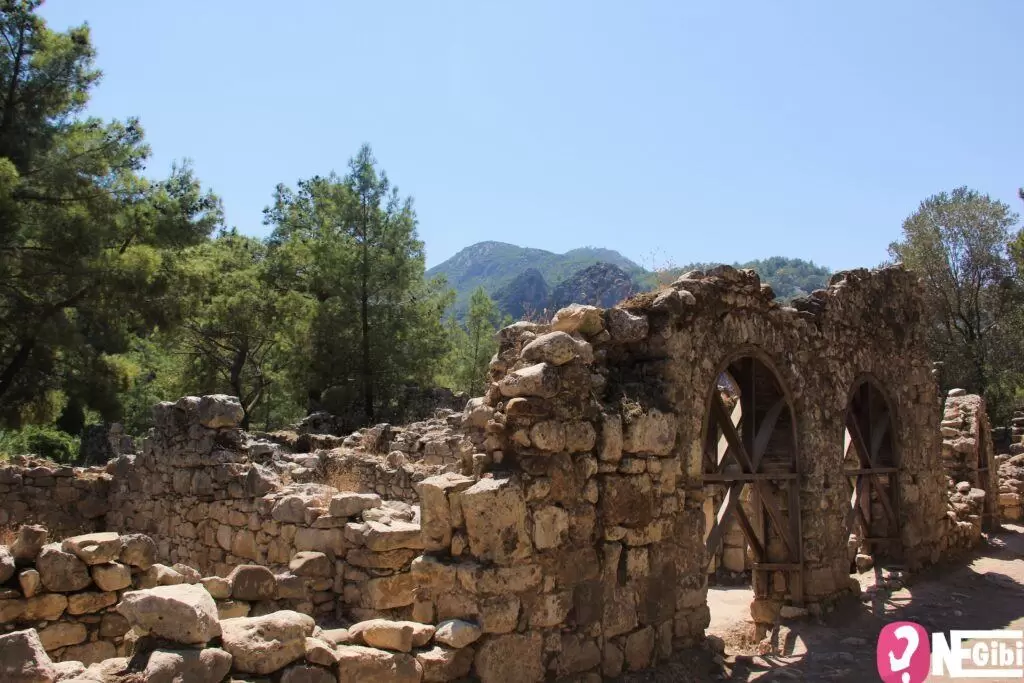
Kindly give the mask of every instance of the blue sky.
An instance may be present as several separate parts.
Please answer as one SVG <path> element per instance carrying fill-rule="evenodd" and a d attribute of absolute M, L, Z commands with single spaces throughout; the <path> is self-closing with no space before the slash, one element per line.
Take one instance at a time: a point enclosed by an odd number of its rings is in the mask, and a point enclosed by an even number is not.
<path fill-rule="evenodd" d="M 806 258 L 837 269 L 878 264 L 908 214 L 930 194 L 965 184 L 1023 209 L 1015 190 L 1024 183 L 1024 96 L 1022 90 L 1024 3 L 1014 0 L 915 0 L 688 2 L 392 2 L 189 0 L 47 0 L 42 13 L 55 29 L 88 21 L 104 76 L 90 111 L 106 118 L 139 115 L 154 150 L 150 172 L 163 175 L 174 159 L 191 158 L 201 179 L 223 197 L 228 223 L 249 234 L 266 235 L 261 213 L 276 184 L 339 170 L 365 140 L 402 193 L 414 197 L 430 266 L 478 240 L 499 240 L 561 252 L 584 244 L 613 248 L 648 267 L 697 261 L 740 261 L 779 254 Z"/>

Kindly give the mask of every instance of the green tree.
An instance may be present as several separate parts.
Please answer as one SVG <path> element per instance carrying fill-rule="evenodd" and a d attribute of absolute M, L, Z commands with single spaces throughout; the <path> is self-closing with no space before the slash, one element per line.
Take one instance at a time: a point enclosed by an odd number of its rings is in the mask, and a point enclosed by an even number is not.
<path fill-rule="evenodd" d="M 389 409 L 401 384 L 430 382 L 447 343 L 440 317 L 452 296 L 442 280 L 425 281 L 423 245 L 416 233 L 416 218 L 410 198 L 402 199 L 383 172 L 378 172 L 369 146 L 364 145 L 351 161 L 345 177 L 333 175 L 301 181 L 295 190 L 278 185 L 273 206 L 265 210 L 266 222 L 274 227 L 271 238 L 274 282 L 305 294 L 314 302 L 314 312 L 305 343 L 308 363 L 303 372 L 308 399 L 314 406 L 323 403 L 334 413 L 358 412 L 366 423 Z"/>
<path fill-rule="evenodd" d="M 286 375 L 284 369 L 289 360 L 287 331 L 297 324 L 307 308 L 306 301 L 296 293 L 279 289 L 267 279 L 267 245 L 260 240 L 243 236 L 233 230 L 221 234 L 217 239 L 195 247 L 188 253 L 185 268 L 189 282 L 188 309 L 177 334 L 177 348 L 186 358 L 184 380 L 191 394 L 224 392 L 239 397 L 244 413 L 242 427 L 248 428 L 254 413 L 270 392 Z"/>
<path fill-rule="evenodd" d="M 80 115 L 98 78 L 88 28 L 83 26 L 60 33 L 49 30 L 36 12 L 39 0 L 7 0 L 0 8 L 0 149 L 0 420 L 15 425 L 23 421 L 51 419 L 68 397 L 107 416 L 119 413 L 118 395 L 128 384 L 116 356 L 128 350 L 131 339 L 173 319 L 177 307 L 174 287 L 178 250 L 204 240 L 220 221 L 220 200 L 200 187 L 187 165 L 173 168 L 169 179 L 153 183 L 139 176 L 149 152 L 137 120 L 107 123 Z"/>
<path fill-rule="evenodd" d="M 502 323 L 500 312 L 494 302 L 482 287 L 478 287 L 471 296 L 469 307 L 461 326 L 452 318 L 448 327 L 451 346 L 450 356 L 447 365 L 448 382 L 453 389 L 466 392 L 472 395 L 479 395 L 486 386 L 487 371 L 490 359 L 497 349 L 496 333 Z"/>
<path fill-rule="evenodd" d="M 1010 376 L 1019 377 L 1022 369 L 1019 355 L 1021 330 L 1018 324 L 1021 303 L 1017 264 L 1009 255 L 1008 244 L 1018 236 L 1014 229 L 1018 218 L 1005 203 L 964 187 L 927 198 L 903 224 L 903 239 L 892 243 L 889 248 L 890 255 L 921 275 L 931 321 L 929 339 L 934 360 L 943 361 L 943 385 L 961 387 L 986 395 L 990 403 L 998 403 Z"/>

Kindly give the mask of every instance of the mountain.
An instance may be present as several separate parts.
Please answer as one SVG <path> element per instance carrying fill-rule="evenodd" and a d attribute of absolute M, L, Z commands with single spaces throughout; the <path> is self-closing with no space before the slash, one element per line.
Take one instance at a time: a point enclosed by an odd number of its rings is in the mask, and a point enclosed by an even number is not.
<path fill-rule="evenodd" d="M 502 242 L 488 241 L 477 243 L 465 248 L 446 261 L 427 271 L 427 276 L 444 275 L 457 294 L 455 309 L 457 313 L 465 310 L 472 292 L 479 286 L 483 286 L 486 292 L 493 297 L 528 269 L 535 269 L 542 277 L 548 287 L 554 287 L 580 270 L 598 263 L 610 263 L 617 266 L 632 276 L 640 276 L 645 272 L 642 267 L 613 250 L 590 247 L 579 248 L 560 254 L 540 249 L 522 247 Z"/>
<path fill-rule="evenodd" d="M 428 277 L 443 275 L 456 292 L 455 315 L 461 317 L 474 290 L 480 285 L 493 298 L 502 312 L 518 319 L 553 311 L 573 301 L 608 307 L 637 292 L 648 291 L 690 270 L 705 270 L 717 264 L 697 263 L 665 271 L 651 272 L 613 250 L 591 247 L 578 248 L 562 254 L 489 240 L 466 247 L 451 258 L 427 271 Z M 730 264 L 738 268 L 750 268 L 758 272 L 763 282 L 771 285 L 779 299 L 789 300 L 825 286 L 831 273 L 829 269 L 801 259 L 775 256 L 766 259 Z"/>

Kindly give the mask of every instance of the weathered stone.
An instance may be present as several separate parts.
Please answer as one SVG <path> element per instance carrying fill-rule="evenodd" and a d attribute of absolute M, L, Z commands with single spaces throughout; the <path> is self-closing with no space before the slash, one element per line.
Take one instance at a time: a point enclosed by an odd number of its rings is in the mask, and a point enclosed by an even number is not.
<path fill-rule="evenodd" d="M 122 636 L 130 630 L 130 626 L 127 620 L 124 616 L 114 611 L 109 611 L 103 614 L 100 624 L 99 634 L 101 638 L 117 638 Z"/>
<path fill-rule="evenodd" d="M 651 664 L 651 660 L 654 648 L 655 635 L 653 627 L 647 626 L 631 634 L 626 638 L 624 650 L 625 662 L 628 669 L 636 671 L 647 667 Z"/>
<path fill-rule="evenodd" d="M 542 660 L 543 639 L 539 633 L 533 632 L 525 635 L 513 634 L 495 636 L 485 641 L 477 650 L 475 661 L 475 670 L 482 683 L 537 683 L 544 680 L 544 664 Z"/>
<path fill-rule="evenodd" d="M 675 444 L 678 417 L 670 413 L 663 413 L 655 409 L 631 418 L 626 425 L 623 440 L 623 451 L 630 453 L 645 453 L 663 456 L 671 454 Z"/>
<path fill-rule="evenodd" d="M 250 604 L 242 601 L 228 600 L 218 600 L 217 607 L 218 618 L 222 620 L 249 616 L 251 609 Z"/>
<path fill-rule="evenodd" d="M 353 517 L 360 514 L 365 510 L 380 507 L 382 503 L 380 496 L 376 494 L 347 492 L 342 492 L 332 497 L 330 502 L 329 511 L 332 516 L 341 517 Z"/>
<path fill-rule="evenodd" d="M 130 570 L 127 566 L 117 562 L 113 562 L 106 564 L 101 564 L 91 567 L 90 572 L 94 582 L 103 591 L 115 591 L 124 589 L 131 585 L 131 574 Z"/>
<path fill-rule="evenodd" d="M 28 622 L 39 621 L 55 621 L 61 617 L 68 605 L 68 598 L 62 594 L 50 593 L 44 593 L 27 600 L 23 614 L 23 619 Z"/>
<path fill-rule="evenodd" d="M 200 584 L 208 591 L 213 598 L 217 600 L 230 598 L 231 594 L 231 584 L 226 578 L 215 576 L 210 577 L 205 577 L 200 580 Z"/>
<path fill-rule="evenodd" d="M 557 311 L 551 322 L 551 329 L 570 333 L 577 332 L 588 337 L 595 335 L 602 331 L 604 325 L 601 314 L 601 309 L 592 306 L 577 304 L 572 304 Z"/>
<path fill-rule="evenodd" d="M 17 536 L 10 547 L 10 551 L 17 563 L 22 565 L 34 562 L 48 539 L 48 532 L 46 528 L 40 525 L 24 525 L 19 528 Z"/>
<path fill-rule="evenodd" d="M 231 396 L 219 394 L 202 396 L 198 406 L 198 413 L 199 423 L 205 427 L 212 429 L 239 427 L 244 416 L 244 412 L 238 398 Z"/>
<path fill-rule="evenodd" d="M 0 635 L 0 679 L 6 683 L 54 683 L 57 679 L 57 673 L 50 658 L 47 654 L 35 629 L 29 629 Z"/>
<path fill-rule="evenodd" d="M 337 663 L 338 657 L 334 649 L 333 645 L 320 638 L 314 637 L 307 637 L 305 643 L 305 658 L 308 662 L 322 666 L 331 667 Z"/>
<path fill-rule="evenodd" d="M 233 669 L 242 672 L 264 675 L 278 670 L 304 656 L 306 639 L 312 635 L 315 624 L 311 617 L 294 611 L 282 610 L 258 617 L 227 619 L 221 622 L 223 648 L 233 656 Z"/>
<path fill-rule="evenodd" d="M 185 577 L 175 570 L 162 564 L 155 563 L 138 575 L 138 579 L 137 583 L 139 588 L 151 588 L 159 586 L 179 585 L 185 583 Z"/>
<path fill-rule="evenodd" d="M 33 569 L 25 569 L 20 572 L 18 576 L 19 584 L 23 595 L 27 598 L 33 597 L 39 590 L 41 586 L 41 579 L 37 570 Z"/>
<path fill-rule="evenodd" d="M 389 652 L 373 648 L 354 645 L 343 645 L 336 650 L 339 657 L 338 672 L 338 681 L 360 681 L 386 683 L 417 683 L 422 680 L 422 669 L 419 663 L 409 654 Z"/>
<path fill-rule="evenodd" d="M 80 675 L 86 671 L 86 667 L 82 662 L 74 661 L 55 662 L 53 666 L 57 674 L 57 680 L 61 681 L 78 680 Z"/>
<path fill-rule="evenodd" d="M 70 646 L 62 652 L 62 656 L 68 659 L 81 662 L 88 666 L 100 663 L 105 660 L 109 660 L 115 657 L 117 653 L 112 642 L 101 640 L 97 640 Z"/>
<path fill-rule="evenodd" d="M 156 556 L 156 545 L 152 538 L 142 534 L 129 534 L 122 537 L 122 548 L 119 558 L 121 563 L 144 570 L 148 569 L 154 564 Z"/>
<path fill-rule="evenodd" d="M 274 575 L 268 568 L 257 565 L 241 565 L 232 570 L 227 579 L 231 586 L 231 597 L 237 600 L 251 601 L 270 600 L 276 596 L 276 580 Z"/>
<path fill-rule="evenodd" d="M 566 429 L 564 423 L 556 420 L 549 420 L 535 424 L 530 430 L 529 437 L 533 446 L 541 450 L 556 452 L 565 450 L 566 446 Z"/>
<path fill-rule="evenodd" d="M 608 526 L 617 526 L 640 527 L 649 524 L 653 518 L 653 505 L 652 484 L 649 475 L 633 475 L 631 476 L 608 476 L 599 478 L 599 489 L 603 515 Z"/>
<path fill-rule="evenodd" d="M 535 511 L 533 515 L 534 529 L 533 537 L 535 546 L 541 550 L 554 548 L 564 543 L 568 536 L 569 528 L 569 518 L 567 513 L 562 509 L 556 506 L 546 506 Z"/>
<path fill-rule="evenodd" d="M 616 343 L 629 343 L 643 340 L 648 334 L 649 329 L 647 317 L 640 315 L 636 315 L 618 307 L 605 310 L 605 319 L 612 338 Z"/>
<path fill-rule="evenodd" d="M 21 620 L 26 608 L 26 600 L 14 598 L 15 599 L 6 599 L 0 600 L 0 623 L 8 623 Z"/>
<path fill-rule="evenodd" d="M 294 574 L 301 577 L 331 577 L 334 573 L 334 564 L 323 552 L 303 551 L 295 554 L 289 563 L 289 570 Z"/>
<path fill-rule="evenodd" d="M 15 561 L 7 546 L 0 545 L 0 584 L 7 582 L 15 574 L 16 568 Z"/>
<path fill-rule="evenodd" d="M 560 384 L 557 369 L 548 363 L 539 363 L 513 372 L 500 381 L 499 388 L 502 395 L 506 397 L 526 397 L 533 396 L 545 398 L 552 398 L 559 392 Z"/>
<path fill-rule="evenodd" d="M 393 621 L 382 619 L 373 619 L 355 624 L 348 628 L 350 637 L 371 647 L 402 652 L 409 652 L 412 648 L 413 629 L 410 622 Z"/>
<path fill-rule="evenodd" d="M 423 549 L 423 541 L 421 529 L 419 524 L 394 520 L 388 525 L 373 521 L 366 522 L 366 528 L 363 535 L 363 541 L 366 547 L 371 550 L 380 552 L 404 548 Z"/>
<path fill-rule="evenodd" d="M 474 484 L 473 478 L 449 472 L 424 479 L 415 486 L 420 498 L 421 510 L 421 530 L 425 550 L 446 550 L 451 545 L 453 521 L 449 495 L 463 491 Z"/>
<path fill-rule="evenodd" d="M 416 580 L 412 574 L 407 572 L 368 580 L 363 584 L 361 597 L 363 606 L 370 609 L 380 610 L 389 609 L 410 605 L 415 602 L 418 586 Z"/>
<path fill-rule="evenodd" d="M 207 648 L 200 650 L 156 650 L 150 653 L 143 675 L 148 683 L 220 683 L 231 669 L 232 659 L 230 654 L 219 648 Z"/>
<path fill-rule="evenodd" d="M 62 550 L 58 544 L 52 543 L 44 546 L 41 550 L 36 561 L 36 568 L 39 573 L 42 584 L 48 591 L 57 592 L 70 592 L 80 590 L 86 587 L 92 582 L 87 565 L 75 555 Z"/>
<path fill-rule="evenodd" d="M 482 396 L 469 399 L 463 412 L 465 425 L 472 428 L 482 429 L 486 426 L 489 420 L 493 417 L 494 411 L 491 407 L 485 404 Z"/>
<path fill-rule="evenodd" d="M 477 625 L 461 620 L 455 619 L 444 621 L 437 625 L 434 635 L 434 641 L 458 649 L 464 648 L 479 639 L 482 634 L 481 630 Z"/>
<path fill-rule="evenodd" d="M 512 594 L 507 596 L 497 596 L 482 600 L 479 605 L 479 622 L 484 633 L 508 633 L 515 630 L 519 618 L 520 600 Z"/>
<path fill-rule="evenodd" d="M 494 561 L 499 564 L 508 564 L 525 558 L 531 554 L 531 544 L 526 528 L 526 511 L 525 498 L 519 480 L 512 478 L 486 478 L 459 494 L 471 551 L 478 559 Z"/>
<path fill-rule="evenodd" d="M 208 592 L 200 585 L 180 584 L 126 592 L 116 608 L 128 621 L 131 626 L 142 634 L 150 633 L 158 637 L 185 644 L 203 644 L 220 634 L 216 604 Z"/>
<path fill-rule="evenodd" d="M 62 542 L 62 548 L 65 552 L 74 554 L 87 565 L 94 565 L 108 563 L 118 559 L 122 548 L 122 541 L 119 535 L 113 532 L 101 532 L 99 533 L 87 534 L 66 539 Z"/>
<path fill-rule="evenodd" d="M 199 583 L 201 576 L 199 572 L 191 566 L 181 563 L 176 563 L 170 567 L 183 577 L 183 582 L 191 584 Z"/>
<path fill-rule="evenodd" d="M 560 676 L 566 676 L 593 670 L 601 664 L 601 652 L 594 640 L 575 634 L 565 634 L 561 638 L 557 669 Z"/>
<path fill-rule="evenodd" d="M 570 452 L 589 452 L 595 447 L 596 441 L 596 433 L 592 424 L 587 421 L 575 421 L 566 423 L 565 428 L 565 448 Z"/>
<path fill-rule="evenodd" d="M 88 636 L 88 632 L 84 624 L 72 622 L 58 622 L 51 624 L 39 631 L 39 638 L 46 650 L 50 651 L 84 642 Z"/>
<path fill-rule="evenodd" d="M 521 356 L 524 360 L 535 362 L 546 362 L 556 366 L 563 365 L 575 359 L 581 355 L 580 347 L 586 344 L 586 349 L 582 354 L 593 358 L 588 345 L 584 342 L 579 342 L 564 331 L 555 331 L 540 336 L 530 342 L 522 349 Z"/>
<path fill-rule="evenodd" d="M 68 596 L 68 603 L 67 612 L 72 615 L 93 614 L 113 605 L 117 602 L 117 596 L 116 592 L 90 592 L 92 591 L 72 594 Z"/>
<path fill-rule="evenodd" d="M 459 650 L 439 646 L 435 646 L 430 649 L 416 653 L 416 658 L 422 669 L 423 675 L 422 680 L 426 683 L 441 683 L 458 680 L 468 676 L 473 663 L 473 650 L 468 648 Z"/>

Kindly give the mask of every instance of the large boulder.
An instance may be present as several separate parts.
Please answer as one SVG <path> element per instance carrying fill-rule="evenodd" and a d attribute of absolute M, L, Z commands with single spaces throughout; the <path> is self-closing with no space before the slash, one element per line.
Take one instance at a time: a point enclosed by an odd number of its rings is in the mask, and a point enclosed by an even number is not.
<path fill-rule="evenodd" d="M 81 590 L 90 585 L 91 579 L 87 565 L 74 554 L 62 550 L 59 544 L 53 543 L 43 546 L 36 560 L 36 567 L 43 585 L 50 592 L 71 592 Z"/>
<path fill-rule="evenodd" d="M 530 555 L 532 546 L 526 527 L 527 517 L 525 498 L 519 480 L 512 478 L 487 478 L 481 480 L 461 493 L 461 502 L 471 551 L 475 557 L 501 564 L 512 564 Z"/>
<path fill-rule="evenodd" d="M 88 565 L 97 565 L 111 562 L 119 558 L 122 548 L 122 541 L 118 533 L 111 532 L 100 532 L 73 537 L 63 540 L 62 549 L 66 552 L 72 553 Z"/>
<path fill-rule="evenodd" d="M 91 576 L 98 587 L 103 591 L 115 591 L 125 589 L 131 585 L 131 572 L 128 566 L 117 562 L 96 565 L 91 568 Z"/>
<path fill-rule="evenodd" d="M 57 678 L 57 672 L 45 650 L 35 629 L 16 631 L 0 636 L 0 681 L 7 683 L 53 683 Z"/>
<path fill-rule="evenodd" d="M 202 585 L 179 584 L 126 592 L 117 608 L 133 628 L 144 634 L 149 633 L 178 643 L 189 644 L 204 644 L 220 633 L 216 603 Z"/>
<path fill-rule="evenodd" d="M 156 650 L 150 653 L 147 665 L 143 673 L 146 683 L 220 683 L 231 669 L 232 656 L 224 650 L 216 648 L 207 648 L 200 650 Z"/>
<path fill-rule="evenodd" d="M 227 619 L 221 622 L 223 648 L 233 656 L 233 669 L 240 672 L 265 675 L 278 670 L 304 657 L 307 637 L 312 636 L 315 624 L 311 616 L 288 610 L 282 610 L 258 617 L 246 617 Z"/>
<path fill-rule="evenodd" d="M 289 563 L 289 570 L 295 575 L 300 577 L 327 578 L 334 576 L 335 565 L 325 553 L 313 551 L 300 551 L 293 556 Z"/>
<path fill-rule="evenodd" d="M 434 641 L 458 649 L 464 648 L 479 639 L 482 634 L 481 630 L 477 625 L 457 619 L 452 619 L 439 623 L 434 634 Z"/>

